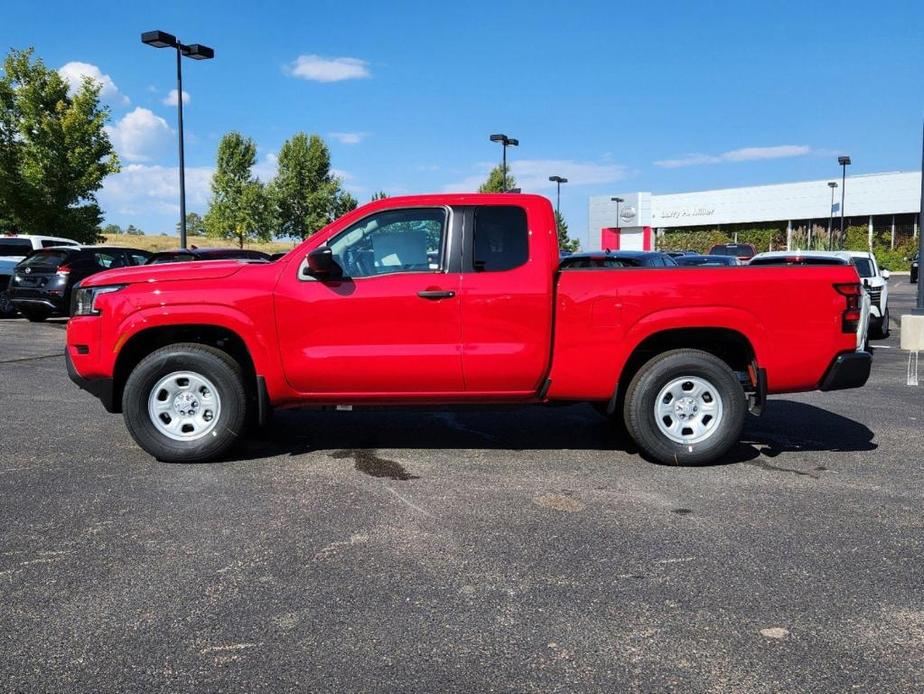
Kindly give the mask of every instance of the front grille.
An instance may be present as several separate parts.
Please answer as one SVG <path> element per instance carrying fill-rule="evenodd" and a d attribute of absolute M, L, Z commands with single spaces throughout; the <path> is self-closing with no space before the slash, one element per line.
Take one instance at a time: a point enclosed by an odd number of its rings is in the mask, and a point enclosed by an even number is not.
<path fill-rule="evenodd" d="M 875 306 L 879 306 L 881 298 L 882 290 L 881 288 L 870 288 L 867 290 L 870 297 L 871 304 Z"/>

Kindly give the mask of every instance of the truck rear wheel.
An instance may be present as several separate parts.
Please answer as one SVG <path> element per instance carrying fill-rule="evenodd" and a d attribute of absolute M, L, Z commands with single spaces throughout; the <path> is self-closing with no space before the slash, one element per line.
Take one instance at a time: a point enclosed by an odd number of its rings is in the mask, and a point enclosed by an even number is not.
<path fill-rule="evenodd" d="M 642 451 L 659 462 L 673 464 L 701 464 L 716 461 L 739 441 L 747 410 L 745 394 L 735 375 L 726 363 L 710 353 L 692 349 L 680 349 L 663 353 L 647 362 L 636 374 L 627 388 L 624 414 L 628 432 Z"/>
<path fill-rule="evenodd" d="M 195 463 L 213 460 L 230 450 L 246 427 L 248 400 L 240 366 L 228 354 L 210 346 L 193 343 L 179 343 L 158 349 L 141 360 L 128 377 L 123 394 L 124 419 L 129 432 L 141 448 L 161 461 Z"/>

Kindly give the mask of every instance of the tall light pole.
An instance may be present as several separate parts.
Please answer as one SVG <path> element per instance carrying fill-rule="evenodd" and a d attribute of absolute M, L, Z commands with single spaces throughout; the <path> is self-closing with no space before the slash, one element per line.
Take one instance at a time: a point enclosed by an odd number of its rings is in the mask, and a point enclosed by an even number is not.
<path fill-rule="evenodd" d="M 186 231 L 185 190 L 185 167 L 184 144 L 183 115 L 182 62 L 183 56 L 198 60 L 206 60 L 214 58 L 214 49 L 201 44 L 184 44 L 178 41 L 174 35 L 161 31 L 151 31 L 142 33 L 141 38 L 142 43 L 157 48 L 171 47 L 176 49 L 177 87 L 179 157 L 180 220 L 180 247 L 185 248 L 187 244 Z"/>
<path fill-rule="evenodd" d="M 518 139 L 511 138 L 504 134 L 492 134 L 490 137 L 490 141 L 495 142 L 500 142 L 502 145 L 502 167 L 503 179 L 502 188 L 503 192 L 507 192 L 507 175 L 506 150 L 508 146 L 518 146 Z"/>
<path fill-rule="evenodd" d="M 922 163 L 921 170 L 922 174 L 921 193 L 921 205 L 919 213 L 918 235 L 919 245 L 919 250 L 918 255 L 920 268 L 920 262 L 924 257 L 924 129 L 922 129 Z M 924 315 L 924 282 L 919 275 L 918 281 L 916 306 L 912 309 L 912 313 L 916 315 Z"/>
<path fill-rule="evenodd" d="M 550 176 L 548 181 L 556 182 L 557 186 L 556 209 L 556 217 L 560 217 L 560 187 L 562 183 L 567 183 L 569 179 L 559 176 Z"/>
<path fill-rule="evenodd" d="M 611 201 L 616 202 L 616 215 L 618 228 L 621 228 L 621 224 L 619 216 L 619 207 L 622 202 L 624 202 L 624 199 L 619 197 L 611 197 Z"/>
<path fill-rule="evenodd" d="M 832 235 L 833 217 L 833 209 L 835 189 L 839 186 L 835 181 L 829 181 L 827 185 L 831 188 L 831 205 L 829 211 L 828 238 L 828 249 L 829 251 L 833 250 L 833 239 Z"/>
<path fill-rule="evenodd" d="M 845 193 L 846 166 L 851 165 L 851 160 L 849 156 L 838 156 L 838 162 L 842 167 L 841 201 L 841 210 L 839 244 L 843 247 L 844 239 L 844 215 Z"/>

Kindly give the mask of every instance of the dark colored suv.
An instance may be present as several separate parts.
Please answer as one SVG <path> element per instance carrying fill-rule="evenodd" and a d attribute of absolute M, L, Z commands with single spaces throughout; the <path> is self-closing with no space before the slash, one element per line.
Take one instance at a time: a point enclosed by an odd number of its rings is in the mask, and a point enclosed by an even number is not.
<path fill-rule="evenodd" d="M 148 265 L 181 262 L 233 259 L 239 260 L 270 261 L 271 255 L 259 251 L 229 248 L 196 248 L 194 249 L 182 249 L 158 252 L 152 255 L 147 262 Z"/>
<path fill-rule="evenodd" d="M 143 265 L 152 254 L 144 250 L 110 247 L 58 247 L 34 251 L 16 266 L 9 287 L 9 298 L 22 315 L 32 322 L 42 321 L 53 315 L 69 315 L 70 297 L 73 288 L 81 279 L 108 269 L 139 265 Z"/>

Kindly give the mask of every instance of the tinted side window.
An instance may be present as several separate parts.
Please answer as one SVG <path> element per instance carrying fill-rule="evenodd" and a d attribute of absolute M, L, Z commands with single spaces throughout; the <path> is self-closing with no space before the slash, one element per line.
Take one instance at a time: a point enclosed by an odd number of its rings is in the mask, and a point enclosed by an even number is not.
<path fill-rule="evenodd" d="M 482 206 L 476 208 L 474 213 L 473 252 L 473 264 L 475 271 L 493 272 L 510 270 L 525 264 L 529 257 L 528 229 L 525 209 L 515 206 Z"/>
<path fill-rule="evenodd" d="M 42 248 L 56 247 L 65 246 L 73 246 L 80 245 L 73 242 L 54 240 L 42 240 L 41 242 Z"/>
<path fill-rule="evenodd" d="M 143 265 L 147 260 L 150 256 L 150 254 L 138 251 L 129 251 L 128 254 L 130 261 L 132 265 Z"/>
<path fill-rule="evenodd" d="M 23 256 L 27 255 L 33 250 L 31 242 L 26 239 L 6 239 L 0 238 L 0 257 L 17 256 Z"/>
<path fill-rule="evenodd" d="M 118 252 L 97 251 L 92 253 L 93 262 L 98 266 L 106 269 L 122 267 L 127 264 L 123 254 Z"/>

